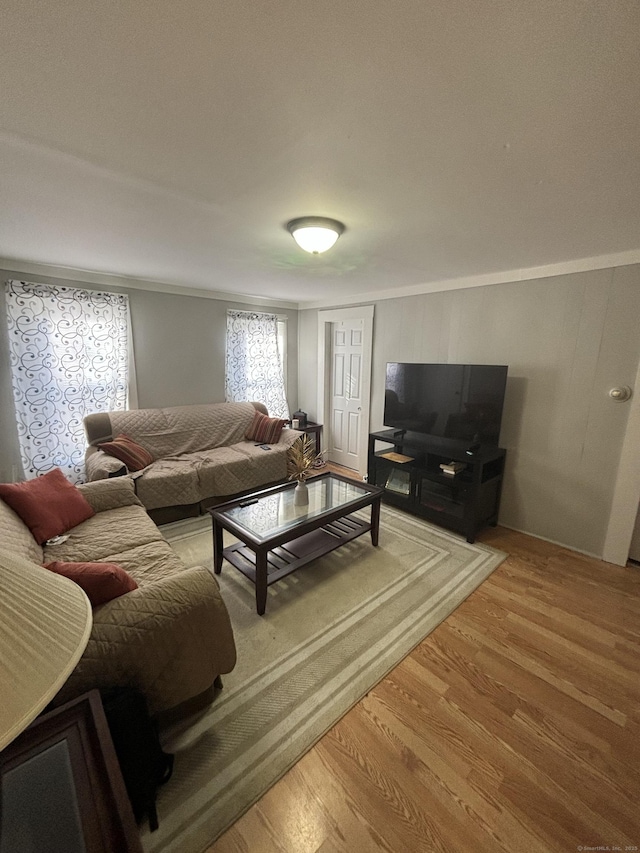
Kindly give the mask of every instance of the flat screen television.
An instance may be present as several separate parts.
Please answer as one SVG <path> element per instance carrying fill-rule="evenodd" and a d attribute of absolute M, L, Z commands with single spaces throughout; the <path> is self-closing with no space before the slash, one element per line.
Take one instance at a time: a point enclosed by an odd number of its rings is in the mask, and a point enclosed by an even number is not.
<path fill-rule="evenodd" d="M 427 364 L 413 363 L 387 363 L 385 391 L 384 425 L 409 432 L 414 432 L 453 440 L 459 443 L 471 444 L 498 445 L 501 423 L 508 366 L 500 365 Z"/>

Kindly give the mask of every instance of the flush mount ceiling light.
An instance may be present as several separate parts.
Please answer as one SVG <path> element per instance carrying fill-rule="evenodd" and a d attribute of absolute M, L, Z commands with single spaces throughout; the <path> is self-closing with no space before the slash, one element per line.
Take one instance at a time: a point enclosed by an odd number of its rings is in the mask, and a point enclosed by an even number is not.
<path fill-rule="evenodd" d="M 299 246 L 304 250 L 310 253 L 317 254 L 325 252 L 333 246 L 339 237 L 345 230 L 345 226 L 339 221 L 323 217 L 300 217 L 287 223 L 287 229 Z"/>

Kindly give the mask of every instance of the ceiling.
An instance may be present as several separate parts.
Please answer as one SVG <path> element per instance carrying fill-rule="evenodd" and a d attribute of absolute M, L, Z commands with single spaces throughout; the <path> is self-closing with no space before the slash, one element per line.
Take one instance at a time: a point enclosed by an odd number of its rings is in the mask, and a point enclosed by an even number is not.
<path fill-rule="evenodd" d="M 167 0 L 4 0 L 2 12 L 0 143 L 0 257 L 233 294 L 247 294 L 306 305 L 334 303 L 435 286 L 457 279 L 498 280 L 497 274 L 609 255 L 640 259 L 640 4 L 635 0 L 271 0 L 264 2 Z M 342 220 L 348 229 L 329 253 L 315 257 L 301 251 L 284 228 L 289 219 L 309 214 Z"/>

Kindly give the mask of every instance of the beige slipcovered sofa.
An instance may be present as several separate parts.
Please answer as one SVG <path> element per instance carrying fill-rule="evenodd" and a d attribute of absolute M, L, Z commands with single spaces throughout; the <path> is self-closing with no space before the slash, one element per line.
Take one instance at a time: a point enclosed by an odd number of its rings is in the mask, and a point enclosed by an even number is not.
<path fill-rule="evenodd" d="M 55 705 L 67 701 L 93 688 L 133 685 L 146 696 L 151 713 L 157 713 L 177 706 L 209 689 L 220 675 L 232 670 L 237 658 L 230 619 L 213 573 L 205 567 L 186 568 L 164 539 L 136 496 L 132 479 L 122 477 L 78 486 L 96 514 L 70 530 L 68 538 L 58 544 L 40 546 L 19 516 L 0 498 L 0 572 L 8 560 L 15 566 L 26 560 L 39 565 L 53 561 L 76 562 L 111 562 L 122 566 L 137 582 L 138 588 L 93 609 L 93 627 L 88 644 L 77 666 L 55 699 Z"/>
<path fill-rule="evenodd" d="M 257 411 L 267 415 L 267 409 L 261 403 L 215 403 L 163 408 L 141 409 L 94 414 L 83 419 L 89 446 L 86 456 L 87 480 L 92 481 L 128 473 L 121 462 L 97 448 L 99 444 L 110 440 L 124 433 L 152 454 L 154 462 L 134 475 L 137 494 L 152 518 L 160 524 L 182 517 L 201 514 L 208 507 L 243 493 L 280 482 L 286 478 L 287 451 L 301 432 L 283 428 L 279 441 L 265 450 L 245 438 Z"/>

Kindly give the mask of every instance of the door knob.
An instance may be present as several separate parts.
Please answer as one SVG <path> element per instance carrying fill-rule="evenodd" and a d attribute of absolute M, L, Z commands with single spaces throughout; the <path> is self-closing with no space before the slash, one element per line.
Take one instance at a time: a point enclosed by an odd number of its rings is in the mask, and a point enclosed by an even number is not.
<path fill-rule="evenodd" d="M 609 396 L 613 399 L 617 401 L 624 402 L 628 401 L 632 395 L 632 389 L 628 386 L 613 387 L 609 392 Z"/>

